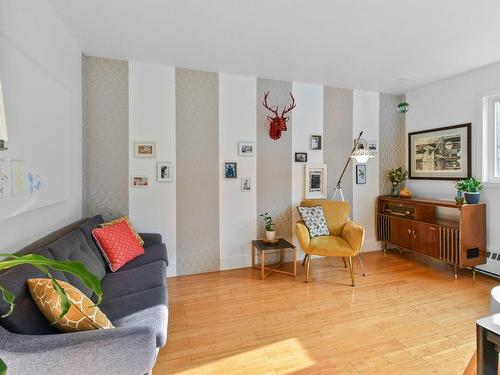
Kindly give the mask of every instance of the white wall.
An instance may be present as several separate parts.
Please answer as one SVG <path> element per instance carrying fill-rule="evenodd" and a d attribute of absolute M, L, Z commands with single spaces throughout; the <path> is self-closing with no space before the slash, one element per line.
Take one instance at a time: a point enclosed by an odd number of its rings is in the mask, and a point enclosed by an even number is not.
<path fill-rule="evenodd" d="M 220 210 L 219 214 L 220 226 L 220 270 L 245 267 L 251 264 L 250 242 L 256 238 L 257 219 L 256 215 L 257 193 L 256 156 L 238 156 L 238 141 L 256 142 L 256 78 L 224 74 L 219 74 L 219 137 L 220 187 Z M 223 165 L 225 161 L 237 161 L 237 179 L 225 179 L 223 175 Z M 241 177 L 251 177 L 252 190 L 248 192 L 241 192 Z"/>
<path fill-rule="evenodd" d="M 175 166 L 176 149 L 175 140 L 175 67 L 153 65 L 129 62 L 129 138 L 130 142 L 129 155 L 129 175 L 145 175 L 149 177 L 150 188 L 129 188 L 129 215 L 131 221 L 138 231 L 160 233 L 167 246 L 169 258 L 168 276 L 175 276 L 176 266 L 176 199 Z M 153 163 L 151 159 L 134 158 L 133 145 L 135 141 L 154 141 L 156 145 L 156 158 Z M 158 182 L 156 176 L 156 161 L 171 161 L 174 166 L 174 182 Z"/>
<path fill-rule="evenodd" d="M 406 126 L 408 132 L 464 123 L 472 123 L 472 176 L 481 177 L 481 119 L 480 115 L 481 109 L 478 100 L 484 93 L 497 89 L 500 94 L 500 64 L 496 64 L 436 83 L 410 92 L 406 94 L 407 101 L 410 105 L 410 109 L 406 116 Z M 498 252 L 500 248 L 500 232 L 494 227 L 500 220 L 500 191 L 499 187 L 486 186 L 481 194 L 481 200 L 487 204 L 487 243 L 488 249 Z M 408 186 L 416 196 L 430 197 L 448 199 L 453 199 L 455 194 L 453 183 L 449 181 L 427 181 L 408 180 Z"/>
<path fill-rule="evenodd" d="M 366 184 L 356 184 L 355 167 L 356 163 L 354 158 L 352 162 L 353 180 L 353 220 L 364 226 L 366 230 L 365 241 L 363 247 L 363 251 L 372 251 L 380 249 L 380 245 L 376 239 L 375 210 L 376 200 L 379 194 L 379 161 L 378 155 L 374 158 L 369 160 L 366 164 L 366 177 L 367 181 Z M 353 139 L 358 137 L 360 131 L 364 132 L 362 138 L 368 141 L 378 141 L 379 137 L 379 92 L 371 92 L 354 90 L 353 95 Z"/>
<path fill-rule="evenodd" d="M 323 96 L 323 86 L 292 82 L 292 92 L 298 106 L 293 110 L 292 137 L 292 155 L 290 155 L 292 166 L 292 235 L 293 243 L 298 246 L 298 243 L 295 232 L 295 224 L 299 217 L 296 208 L 305 197 L 305 165 L 308 163 L 323 163 L 323 150 L 310 150 L 310 141 L 311 135 L 323 135 L 323 107 L 324 103 Z M 305 152 L 309 155 L 307 163 L 296 163 L 294 160 L 295 152 Z M 303 256 L 300 250 L 299 259 Z"/>
<path fill-rule="evenodd" d="M 69 130 L 69 153 L 63 156 L 70 162 L 69 183 L 69 193 L 62 202 L 35 210 L 0 222 L 0 252 L 7 252 L 15 250 L 70 222 L 80 219 L 82 214 L 82 141 L 81 54 L 80 50 L 46 0 L 0 0 L 0 36 L 13 46 L 41 69 L 47 76 L 56 81 L 69 93 L 70 102 L 68 111 L 70 114 L 69 121 L 64 119 L 65 125 Z M 21 66 L 17 66 L 16 83 L 27 87 L 31 84 Z M 10 92 L 9 83 L 3 86 L 7 117 L 9 112 Z M 44 146 L 48 149 L 57 148 L 61 139 L 51 138 Z M 0 158 L 8 158 L 16 153 L 16 149 L 12 148 L 7 152 L 0 152 Z M 61 105 L 54 97 L 53 103 L 54 107 Z M 1 59 L 9 60 L 11 56 L 1 55 Z M 20 141 L 11 137 L 13 145 Z M 8 127 L 14 125 L 7 119 Z M 29 137 L 34 135 L 25 133 L 24 137 Z"/>

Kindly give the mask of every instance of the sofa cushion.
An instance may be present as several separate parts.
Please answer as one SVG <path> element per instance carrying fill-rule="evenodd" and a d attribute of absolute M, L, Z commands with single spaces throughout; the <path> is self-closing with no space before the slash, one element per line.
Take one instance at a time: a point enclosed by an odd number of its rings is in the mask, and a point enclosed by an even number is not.
<path fill-rule="evenodd" d="M 108 317 L 116 327 L 147 326 L 152 327 L 156 333 L 157 347 L 161 347 L 165 344 L 167 335 L 168 315 L 168 291 L 166 286 L 163 286 L 154 288 L 120 297 L 103 302 L 99 307 Z"/>
<path fill-rule="evenodd" d="M 97 215 L 91 218 L 90 218 L 79 226 L 78 228 L 83 234 L 88 244 L 93 251 L 96 255 L 101 263 L 102 263 L 103 267 L 107 268 L 107 264 L 100 251 L 92 235 L 92 230 L 99 227 L 104 221 L 101 215 Z"/>
<path fill-rule="evenodd" d="M 139 234 L 144 241 L 144 247 L 160 244 L 162 243 L 162 238 L 161 234 L 155 233 L 139 233 Z"/>
<path fill-rule="evenodd" d="M 118 218 L 109 222 L 104 223 L 100 224 L 100 228 L 105 228 L 113 225 L 123 221 L 126 221 L 138 242 L 139 245 L 142 246 L 144 245 L 144 241 L 134 228 L 130 222 L 128 216 L 124 216 L 119 218 Z"/>
<path fill-rule="evenodd" d="M 62 289 L 63 288 L 68 298 L 71 303 L 68 311 L 61 319 L 60 316 L 63 311 L 60 301 L 60 297 L 53 284 L 52 280 L 48 278 L 29 278 L 27 282 L 30 293 L 37 306 L 50 323 L 62 332 L 74 332 L 99 329 L 107 329 L 114 328 L 110 321 L 94 303 L 79 290 L 73 286 L 61 280 L 56 280 Z"/>
<path fill-rule="evenodd" d="M 118 272 L 122 272 L 122 271 L 137 267 L 158 261 L 164 261 L 166 266 L 168 266 L 168 260 L 167 249 L 165 244 L 159 243 L 161 244 L 152 245 L 144 248 L 145 253 L 141 256 L 134 259 L 118 270 Z"/>
<path fill-rule="evenodd" d="M 27 279 L 31 278 L 48 277 L 43 272 L 30 265 L 22 265 L 5 271 L 0 274 L 0 284 L 16 296 L 15 302 L 16 306 L 13 314 L 6 318 L 0 319 L 0 324 L 5 328 L 11 332 L 21 334 L 29 334 L 36 335 L 60 333 L 57 329 L 51 325 L 49 321 L 45 318 L 36 305 L 31 296 L 26 283 Z M 47 247 L 33 252 L 51 259 L 53 258 Z M 52 275 L 59 280 L 67 281 L 65 275 L 61 272 L 49 269 Z M 0 302 L 0 314 L 7 312 L 9 307 L 2 299 Z"/>
<path fill-rule="evenodd" d="M 138 242 L 129 224 L 124 220 L 113 225 L 103 228 L 97 228 L 92 231 L 92 234 L 96 240 L 97 243 L 112 272 L 115 272 L 127 263 L 136 258 L 144 254 L 144 249 Z"/>
<path fill-rule="evenodd" d="M 48 246 L 51 253 L 54 259 L 64 261 L 78 261 L 83 263 L 87 269 L 101 279 L 103 278 L 106 273 L 106 269 L 92 250 L 86 241 L 84 236 L 80 230 L 74 230 Z M 86 295 L 90 297 L 93 293 L 91 289 L 87 287 L 81 279 L 69 273 L 66 273 L 66 277 L 69 283 L 76 287 Z"/>
<path fill-rule="evenodd" d="M 148 289 L 166 285 L 166 264 L 162 261 L 158 261 L 115 273 L 108 273 L 101 281 L 101 285 L 103 293 L 103 297 L 104 301 L 146 290 Z"/>

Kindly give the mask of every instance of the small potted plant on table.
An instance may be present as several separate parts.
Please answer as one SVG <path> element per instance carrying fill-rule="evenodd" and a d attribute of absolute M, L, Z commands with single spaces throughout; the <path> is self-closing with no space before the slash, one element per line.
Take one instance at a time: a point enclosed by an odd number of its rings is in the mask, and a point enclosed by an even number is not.
<path fill-rule="evenodd" d="M 465 199 L 466 204 L 475 204 L 479 203 L 480 199 L 480 191 L 482 188 L 482 182 L 473 177 L 472 178 L 457 181 L 455 184 L 458 191 L 463 192 Z"/>
<path fill-rule="evenodd" d="M 266 235 L 266 239 L 268 242 L 272 242 L 276 241 L 276 232 L 274 229 L 274 224 L 271 216 L 266 212 L 266 213 L 260 215 L 263 219 L 265 223 Z"/>

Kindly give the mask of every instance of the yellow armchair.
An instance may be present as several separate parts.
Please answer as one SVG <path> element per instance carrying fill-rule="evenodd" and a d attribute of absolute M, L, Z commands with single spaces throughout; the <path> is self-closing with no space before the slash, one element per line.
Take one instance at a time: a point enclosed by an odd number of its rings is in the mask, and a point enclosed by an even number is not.
<path fill-rule="evenodd" d="M 302 207 L 322 206 L 329 231 L 329 236 L 325 236 L 310 238 L 308 229 L 302 221 L 297 221 L 296 226 L 296 232 L 297 238 L 302 249 L 306 254 L 304 261 L 306 263 L 306 272 L 305 281 L 309 283 L 311 255 L 342 257 L 345 265 L 345 258 L 348 258 L 352 286 L 354 286 L 354 274 L 352 261 L 352 257 L 357 256 L 364 274 L 361 258 L 359 254 L 364 241 L 365 231 L 363 227 L 349 220 L 350 205 L 346 202 L 327 200 L 305 200 L 300 203 Z"/>

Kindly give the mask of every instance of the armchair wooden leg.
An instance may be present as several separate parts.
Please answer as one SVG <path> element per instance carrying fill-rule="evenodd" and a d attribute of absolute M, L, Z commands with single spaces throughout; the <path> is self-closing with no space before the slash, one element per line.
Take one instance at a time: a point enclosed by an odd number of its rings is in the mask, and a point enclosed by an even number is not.
<path fill-rule="evenodd" d="M 306 270 L 305 281 L 307 283 L 309 282 L 310 270 L 311 257 L 309 255 L 307 258 Z"/>
<path fill-rule="evenodd" d="M 309 256 L 309 254 L 305 254 L 302 264 L 303 266 L 305 264 Z"/>
<path fill-rule="evenodd" d="M 349 257 L 348 259 L 349 267 L 351 278 L 351 282 L 352 282 L 351 286 L 355 287 L 354 277 L 353 266 L 352 257 Z"/>
<path fill-rule="evenodd" d="M 343 263 L 345 268 L 347 268 L 347 266 L 346 262 L 345 257 L 342 257 Z"/>
<path fill-rule="evenodd" d="M 360 265 L 360 266 L 362 273 L 363 276 L 365 276 L 365 273 L 362 260 L 361 255 L 359 252 L 357 257 Z"/>

